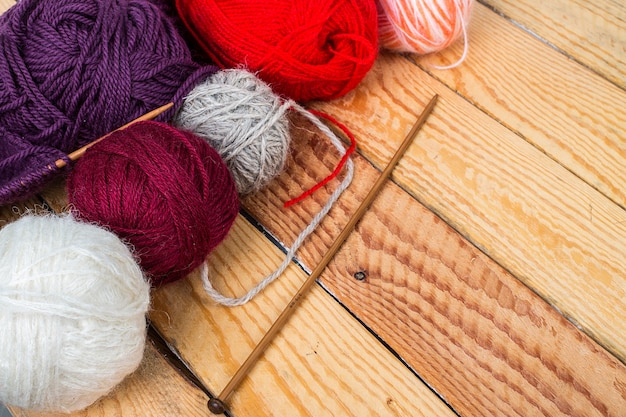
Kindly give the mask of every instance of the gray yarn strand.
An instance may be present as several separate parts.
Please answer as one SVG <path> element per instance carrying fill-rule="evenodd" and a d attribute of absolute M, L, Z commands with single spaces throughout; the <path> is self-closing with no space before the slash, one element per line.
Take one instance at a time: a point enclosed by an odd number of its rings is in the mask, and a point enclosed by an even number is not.
<path fill-rule="evenodd" d="M 293 244 L 286 254 L 285 258 L 279 267 L 272 273 L 268 275 L 242 297 L 227 297 L 217 291 L 212 285 L 209 278 L 209 271 L 207 262 L 204 262 L 201 268 L 200 273 L 203 282 L 203 286 L 208 295 L 216 302 L 222 305 L 233 307 L 245 304 L 257 295 L 284 272 L 295 257 L 296 253 L 306 239 L 317 227 L 328 213 L 338 199 L 351 183 L 354 172 L 354 166 L 353 162 L 350 158 L 345 162 L 346 174 L 339 186 L 331 195 L 328 201 L 314 217 L 310 223 L 300 233 L 295 240 Z M 331 142 L 343 156 L 346 151 L 342 142 L 329 128 L 312 114 L 302 107 L 293 101 L 285 103 L 302 114 L 319 128 L 324 134 L 328 136 Z"/>

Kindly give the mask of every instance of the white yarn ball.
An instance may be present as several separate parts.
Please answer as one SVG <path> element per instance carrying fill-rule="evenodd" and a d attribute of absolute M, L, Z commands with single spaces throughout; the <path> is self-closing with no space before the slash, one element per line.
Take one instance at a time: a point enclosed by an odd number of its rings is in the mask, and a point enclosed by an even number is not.
<path fill-rule="evenodd" d="M 238 193 L 244 195 L 261 190 L 282 171 L 289 151 L 290 139 L 288 119 L 286 113 L 291 104 L 283 101 L 273 92 L 269 86 L 253 74 L 241 69 L 220 70 L 192 90 L 173 119 L 173 124 L 182 129 L 191 131 L 203 138 L 220 154 L 228 166 L 235 181 Z"/>
<path fill-rule="evenodd" d="M 69 216 L 40 216 L 28 215 L 0 229 L 0 328 L 2 332 L 0 344 L 0 401 L 15 406 L 47 412 L 71 412 L 85 408 L 107 393 L 138 367 L 143 355 L 146 333 L 146 315 L 149 305 L 149 286 L 128 248 L 113 234 L 99 227 L 79 222 Z"/>

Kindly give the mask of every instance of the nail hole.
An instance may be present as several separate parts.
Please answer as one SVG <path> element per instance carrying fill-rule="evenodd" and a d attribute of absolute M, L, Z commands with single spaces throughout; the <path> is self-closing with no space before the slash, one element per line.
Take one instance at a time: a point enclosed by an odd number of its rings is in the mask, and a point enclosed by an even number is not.
<path fill-rule="evenodd" d="M 353 275 L 356 280 L 361 281 L 365 280 L 365 279 L 367 276 L 365 272 L 363 271 L 359 271 L 355 273 Z"/>

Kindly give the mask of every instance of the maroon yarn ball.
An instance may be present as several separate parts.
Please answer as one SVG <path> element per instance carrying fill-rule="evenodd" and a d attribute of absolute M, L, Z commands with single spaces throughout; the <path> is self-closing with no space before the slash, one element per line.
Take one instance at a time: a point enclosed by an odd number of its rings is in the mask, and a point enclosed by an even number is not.
<path fill-rule="evenodd" d="M 130 246 L 153 285 L 158 286 L 184 277 L 201 264 L 209 253 L 225 238 L 239 211 L 239 202 L 233 178 L 221 157 L 207 142 L 192 133 L 180 130 L 164 123 L 148 121 L 138 123 L 115 133 L 91 147 L 77 163 L 67 179 L 69 201 L 75 216 L 80 219 L 101 225 L 115 233 Z"/>

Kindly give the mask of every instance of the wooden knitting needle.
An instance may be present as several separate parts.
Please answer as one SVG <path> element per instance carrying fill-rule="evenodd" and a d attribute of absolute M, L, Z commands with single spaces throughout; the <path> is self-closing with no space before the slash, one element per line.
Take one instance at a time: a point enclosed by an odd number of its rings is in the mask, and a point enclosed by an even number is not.
<path fill-rule="evenodd" d="M 78 149 L 69 154 L 68 157 L 70 161 L 75 161 L 84 155 L 87 149 L 104 139 L 114 132 L 121 130 L 128 127 L 133 124 L 142 121 L 154 119 L 156 117 L 169 109 L 173 106 L 173 103 L 169 103 L 142 115 L 126 124 L 114 130 Z M 68 165 L 64 159 L 58 159 L 55 163 L 56 168 L 60 169 Z"/>
<path fill-rule="evenodd" d="M 432 111 L 439 96 L 435 95 L 430 101 L 394 155 L 365 198 L 312 273 L 306 280 L 270 328 L 226 386 L 218 396 L 208 401 L 208 408 L 214 414 L 223 414 L 226 410 L 225 402 L 247 374 L 279 331 L 290 317 L 301 300 L 326 267 L 355 227 L 357 223 L 364 215 L 398 162 L 407 150 L 419 130 L 423 125 Z"/>

